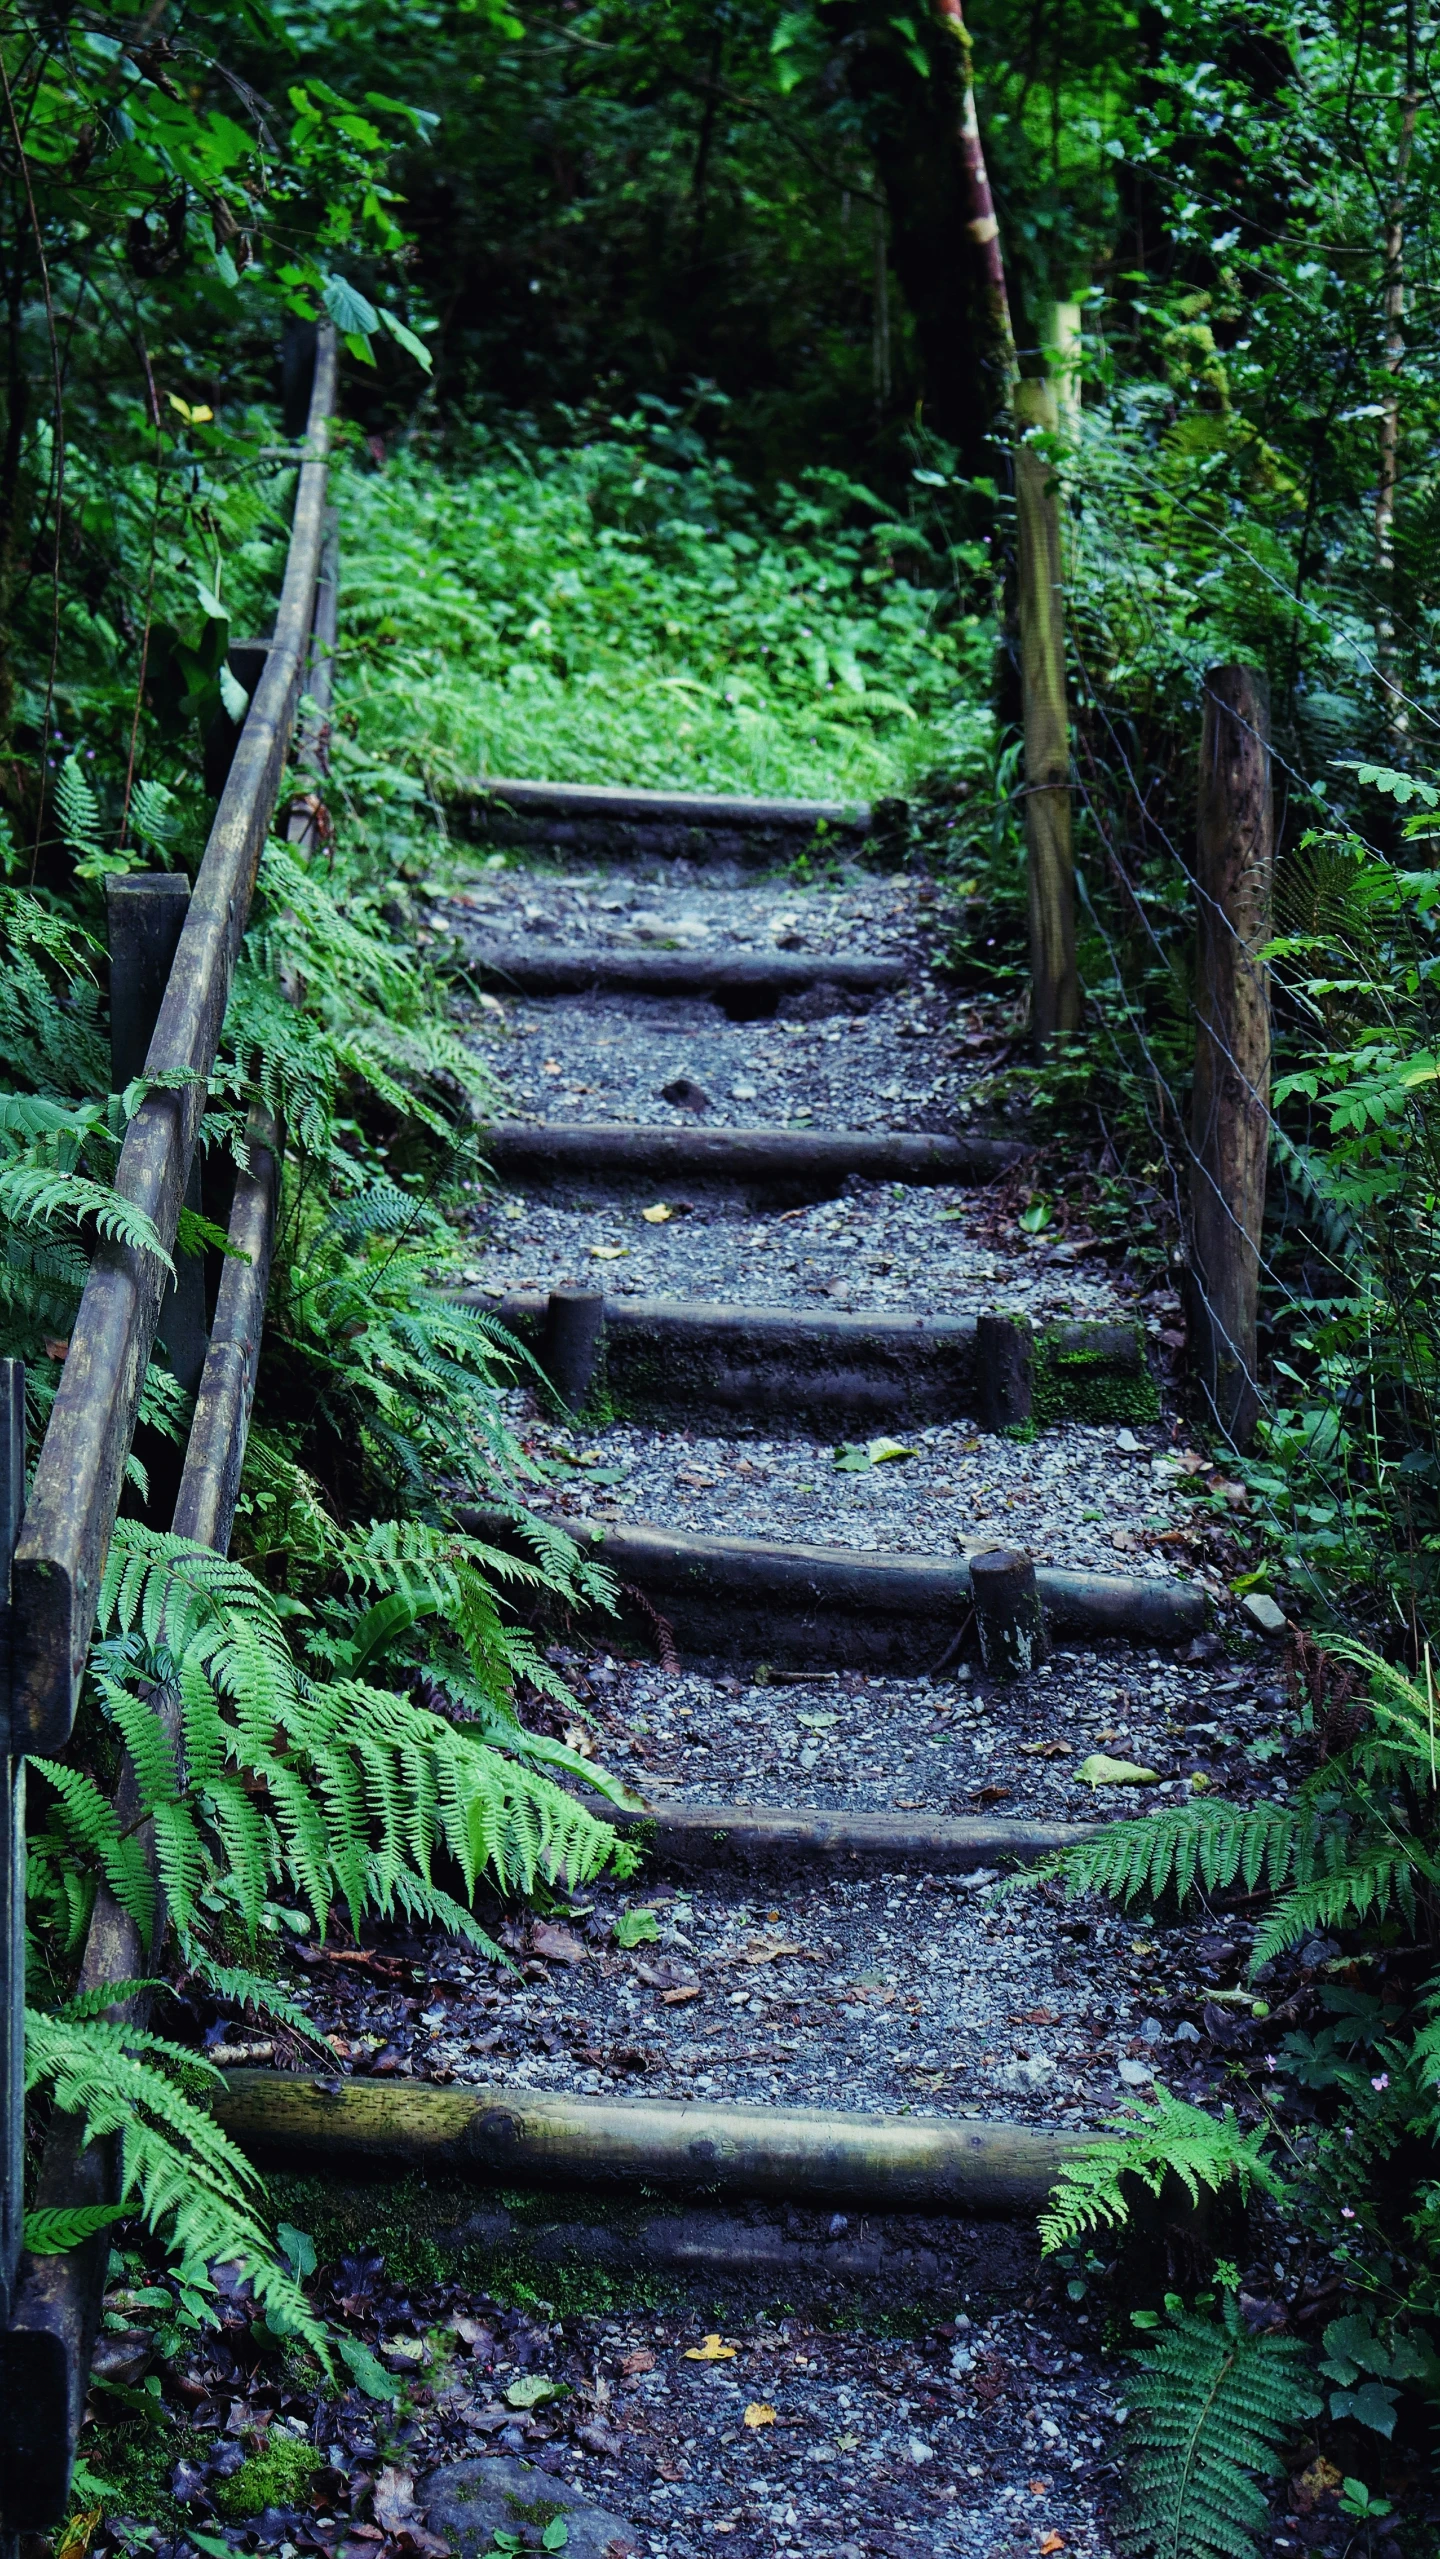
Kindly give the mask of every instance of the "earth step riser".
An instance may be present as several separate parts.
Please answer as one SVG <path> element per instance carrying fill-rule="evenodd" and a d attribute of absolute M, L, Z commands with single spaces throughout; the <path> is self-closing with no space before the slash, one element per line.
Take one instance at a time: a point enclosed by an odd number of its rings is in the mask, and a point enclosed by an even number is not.
<path fill-rule="evenodd" d="M 907 826 L 903 802 L 882 802 L 876 811 L 837 803 L 749 800 L 730 797 L 498 779 L 456 790 L 447 800 L 447 822 L 460 838 L 593 862 L 684 862 L 766 868 L 787 865 L 805 851 L 894 862 L 901 856 Z"/>
<path fill-rule="evenodd" d="M 734 1022 L 758 1021 L 783 1011 L 801 997 L 806 1015 L 866 1011 L 876 998 L 900 992 L 914 973 L 904 961 L 780 955 L 765 959 L 736 959 L 683 951 L 603 952 L 528 949 L 518 945 L 483 947 L 469 954 L 465 971 L 479 987 L 538 999 L 601 993 L 649 996 L 657 999 L 700 998 L 713 1002 Z"/>
<path fill-rule="evenodd" d="M 875 1315 L 615 1297 L 603 1301 L 603 1326 L 596 1339 L 596 1376 L 610 1405 L 632 1419 L 670 1423 L 782 1415 L 827 1436 L 975 1416 L 990 1427 L 987 1390 L 995 1382 L 994 1322 L 982 1318 L 990 1356 L 976 1360 L 977 1322 L 972 1318 L 901 1314 Z M 1078 1378 L 1078 1399 L 1100 1379 L 1141 1388 L 1147 1376 L 1143 1339 L 1136 1326 L 1074 1322 L 1049 1326 L 1035 1348 L 1049 1387 L 1046 1410 L 1063 1413 L 1070 1378 Z M 516 1292 L 499 1301 L 476 1289 L 456 1293 L 463 1302 L 493 1313 L 549 1368 L 544 1347 L 551 1300 L 537 1292 Z M 569 1367 L 560 1391 L 569 1408 L 577 1410 L 577 1377 Z M 1017 1402 L 1004 1408 L 1006 1424 L 1029 1418 Z M 1023 1318 L 1008 1328 L 1030 1334 Z"/>
<path fill-rule="evenodd" d="M 869 2213 L 836 2236 L 829 2208 L 751 2203 L 727 2211 L 690 2208 L 681 2203 L 637 2219 L 631 2206 L 612 2207 L 613 2219 L 598 2218 L 594 2197 L 579 2193 L 558 2199 L 554 2216 L 516 2213 L 498 2203 L 466 2212 L 458 2201 L 455 2221 L 432 2226 L 427 2234 L 440 2250 L 459 2256 L 482 2250 L 501 2265 L 510 2255 L 541 2266 L 603 2268 L 621 2280 L 665 2279 L 665 2291 L 691 2292 L 708 2313 L 722 2296 L 734 2309 L 755 2294 L 767 2308 L 776 2297 L 819 2311 L 829 2302 L 880 2312 L 933 2305 L 935 2316 L 951 2316 L 961 2300 L 973 2315 L 982 2299 L 1003 2303 L 1035 2278 L 1039 2246 L 1031 2227 L 999 2219 L 982 2223 Z"/>
<path fill-rule="evenodd" d="M 1034 2126 L 969 2118 L 863 2116 L 834 2111 L 544 2093 L 516 2087 L 443 2088 L 243 2070 L 232 2071 L 214 2105 L 216 2120 L 233 2139 L 257 2157 L 391 2160 L 533 2188 L 578 2187 L 637 2194 L 658 2187 L 711 2196 L 754 2196 L 985 2216 L 1031 2215 L 1044 2209 L 1060 2171 L 1082 2138 Z"/>
<path fill-rule="evenodd" d="M 1079 1842 L 1088 1825 L 972 1817 L 919 1816 L 885 1813 L 807 1813 L 756 1805 L 688 1800 L 647 1805 L 643 1811 L 620 1810 L 607 1800 L 590 1798 L 590 1808 L 621 1831 L 639 1833 L 651 1864 L 666 1871 L 738 1870 L 777 1876 L 817 1869 L 889 1873 L 912 1868 L 930 1874 L 980 1873 L 1045 1858 Z"/>
<path fill-rule="evenodd" d="M 669 1624 L 682 1654 L 694 1668 L 770 1663 L 777 1667 L 854 1669 L 903 1676 L 934 1675 L 956 1663 L 972 1612 L 969 1564 L 958 1559 L 670 1533 L 651 1525 L 596 1524 L 582 1537 L 588 1554 L 611 1569 L 622 1586 L 637 1588 Z M 1035 1579 L 1049 1628 L 1054 1633 L 1175 1645 L 1203 1631 L 1207 1598 L 1201 1586 L 1040 1566 Z M 466 1530 L 514 1547 L 523 1535 L 513 1519 L 493 1512 L 460 1511 Z M 652 1634 L 642 1614 L 627 1621 L 639 1632 Z"/>
<path fill-rule="evenodd" d="M 1019 1141 L 913 1132 L 876 1132 L 628 1126 L 610 1122 L 509 1122 L 496 1122 L 484 1134 L 484 1154 L 497 1176 L 536 1183 L 559 1182 L 603 1193 L 637 1184 L 732 1184 L 765 1199 L 814 1200 L 837 1195 L 851 1179 L 922 1186 L 990 1183 L 1005 1173 L 1027 1151 Z"/>

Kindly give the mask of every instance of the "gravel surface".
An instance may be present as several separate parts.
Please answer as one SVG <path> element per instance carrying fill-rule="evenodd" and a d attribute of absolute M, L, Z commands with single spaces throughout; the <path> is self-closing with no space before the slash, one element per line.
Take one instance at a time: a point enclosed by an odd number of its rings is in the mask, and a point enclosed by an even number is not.
<path fill-rule="evenodd" d="M 1190 1557 L 1192 1524 L 1175 1500 L 1176 1467 L 1160 1435 L 1069 1425 L 1052 1427 L 1028 1445 L 960 1423 L 926 1427 L 901 1444 L 914 1454 L 865 1463 L 872 1442 L 823 1447 L 808 1439 L 716 1438 L 681 1431 L 660 1434 L 621 1424 L 582 1434 L 546 1427 L 517 1395 L 513 1420 L 537 1459 L 565 1470 L 562 1483 L 527 1494 L 530 1504 L 558 1519 L 655 1520 L 672 1529 L 848 1547 L 951 1554 L 1002 1541 L 1017 1543 L 1041 1563 L 1165 1578 Z"/>
<path fill-rule="evenodd" d="M 661 1199 L 570 1205 L 559 1193 L 500 1191 L 477 1206 L 470 1280 L 500 1296 L 513 1289 L 601 1285 L 609 1294 L 832 1307 L 840 1311 L 913 1307 L 943 1314 L 1023 1309 L 1035 1320 L 1134 1318 L 1136 1295 L 1099 1257 L 1070 1245 L 1028 1247 L 1010 1216 L 1010 1249 L 996 1249 L 994 1204 L 987 1192 L 954 1188 L 913 1189 L 855 1182 L 839 1199 L 759 1217 L 740 1197 L 707 1190 L 683 1205 Z M 1140 1310 L 1152 1334 L 1162 1327 L 1161 1309 L 1147 1304 Z M 645 1205 L 671 1209 L 663 1223 L 645 1220 Z"/>
<path fill-rule="evenodd" d="M 526 1977 L 446 1947 L 426 1949 L 427 1992 L 377 1993 L 374 1983 L 320 1963 L 298 1990 L 341 2062 L 366 2073 L 595 2093 L 605 2089 L 733 2103 L 828 2106 L 854 2112 L 1072 2123 L 1101 2120 L 1127 2089 L 1165 2082 L 1202 2094 L 1214 2083 L 1196 2052 L 1206 1988 L 1196 1979 L 1203 1929 L 1140 1930 L 1124 1918 L 1073 1916 L 1040 1889 L 996 1900 L 993 1880 L 900 1875 L 768 1885 L 716 1876 L 684 1888 L 597 1889 L 547 1922 L 504 1922 L 500 1938 Z M 656 1936 L 630 1952 L 614 1945 L 621 1908 L 651 1912 Z"/>

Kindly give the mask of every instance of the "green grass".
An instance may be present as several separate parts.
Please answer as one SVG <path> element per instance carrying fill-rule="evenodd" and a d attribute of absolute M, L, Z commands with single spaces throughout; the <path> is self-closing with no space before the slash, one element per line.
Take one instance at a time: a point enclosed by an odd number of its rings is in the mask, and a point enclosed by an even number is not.
<path fill-rule="evenodd" d="M 966 608 L 968 569 L 950 569 L 939 523 L 899 514 L 837 473 L 815 473 L 764 505 L 730 468 L 664 422 L 614 421 L 608 437 L 559 451 L 486 437 L 463 474 L 408 453 L 375 475 L 351 474 L 342 494 L 342 700 L 368 754 L 418 773 L 438 793 L 481 774 L 856 800 L 907 793 L 923 774 L 972 768 L 985 749 L 991 625 Z"/>

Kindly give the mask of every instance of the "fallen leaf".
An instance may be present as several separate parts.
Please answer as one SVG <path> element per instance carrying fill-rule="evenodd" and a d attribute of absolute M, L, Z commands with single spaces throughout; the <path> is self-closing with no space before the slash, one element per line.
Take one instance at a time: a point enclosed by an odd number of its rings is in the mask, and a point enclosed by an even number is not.
<path fill-rule="evenodd" d="M 595 1244 L 588 1248 L 590 1257 L 605 1261 L 616 1260 L 628 1255 L 629 1248 L 624 1245 L 611 1245 Z"/>
<path fill-rule="evenodd" d="M 1115 1759 L 1098 1752 L 1090 1755 L 1075 1772 L 1077 1781 L 1088 1783 L 1092 1788 L 1104 1785 L 1146 1785 L 1162 1783 L 1159 1773 L 1130 1761 Z"/>
<path fill-rule="evenodd" d="M 423 2338 L 397 2335 L 381 2341 L 381 2353 L 389 2361 L 418 2368 L 428 2361 L 427 2349 Z"/>
<path fill-rule="evenodd" d="M 978 1803 L 994 1803 L 1008 1799 L 1011 1792 L 1010 1788 L 997 1784 L 991 1784 L 972 1791 L 971 1800 Z"/>
<path fill-rule="evenodd" d="M 536 1923 L 531 1933 L 531 1943 L 535 1954 L 546 1960 L 569 1966 L 581 1964 L 587 1960 L 587 1950 L 573 1934 L 561 1927 L 543 1921 Z"/>
<path fill-rule="evenodd" d="M 866 1446 L 866 1454 L 872 1466 L 912 1457 L 918 1453 L 914 1447 L 883 1435 L 868 1442 Z"/>
<path fill-rule="evenodd" d="M 1325 2496 L 1343 2486 L 1343 2473 L 1323 2456 L 1317 2456 L 1311 2464 L 1292 2480 L 1292 2501 L 1295 2511 L 1303 2515 L 1313 2512 Z"/>
<path fill-rule="evenodd" d="M 449 2543 L 415 2521 L 410 2521 L 401 2527 L 396 2537 L 396 2547 L 401 2559 L 453 2559 Z"/>
<path fill-rule="evenodd" d="M 564 1740 L 567 1746 L 580 1756 L 588 1759 L 594 1757 L 596 1748 L 595 1738 L 588 1728 L 577 1723 L 570 1723 L 564 1727 Z"/>
<path fill-rule="evenodd" d="M 1072 1746 L 1059 1738 L 1045 1741 L 1019 1744 L 1020 1754 L 1048 1758 L 1055 1758 L 1072 1754 Z"/>
<path fill-rule="evenodd" d="M 1040 2559 L 1054 2559 L 1054 2555 L 1064 2550 L 1066 2546 L 1063 2536 L 1057 2531 L 1051 2530 L 1041 2540 L 1038 2546 Z"/>
<path fill-rule="evenodd" d="M 562 2395 L 562 2387 L 542 2374 L 522 2374 L 504 2390 L 504 2398 L 511 2408 L 528 2410 Z"/>
<path fill-rule="evenodd" d="M 700 1985 L 688 1985 L 660 1992 L 661 2005 L 678 2005 L 685 2004 L 701 1996 Z"/>
<path fill-rule="evenodd" d="M 624 2448 L 619 2436 L 601 2421 L 595 2420 L 575 2426 L 574 2439 L 588 2450 L 602 2456 L 613 2457 L 620 2455 Z"/>
<path fill-rule="evenodd" d="M 1046 2007 L 1036 2007 L 1025 2013 L 1026 2022 L 1041 2025 L 1053 2025 L 1060 2022 L 1056 2013 Z"/>
<path fill-rule="evenodd" d="M 735 2358 L 740 2350 L 736 2347 L 724 2344 L 718 2332 L 706 2334 L 700 2347 L 685 2350 L 685 2359 L 706 2362 L 716 2362 Z"/>
<path fill-rule="evenodd" d="M 681 1483 L 694 1488 L 712 1488 L 718 1480 L 714 1473 L 695 1468 L 682 1468 L 677 1470 L 677 1480 Z"/>
<path fill-rule="evenodd" d="M 652 1964 L 640 1959 L 635 1966 L 636 1977 L 646 1986 L 664 1992 L 679 1990 L 694 1992 L 699 1986 L 692 1968 L 677 1965 L 667 1960 Z"/>
<path fill-rule="evenodd" d="M 757 2402 L 748 2404 L 743 2415 L 743 2423 L 748 2428 L 755 2429 L 776 2423 L 776 2410 L 771 2404 Z"/>
<path fill-rule="evenodd" d="M 623 1949 L 631 1949 L 643 1943 L 659 1941 L 659 1927 L 654 1911 L 647 1909 L 633 1909 L 621 1913 L 614 1922 L 612 1932 L 616 1943 Z"/>
<path fill-rule="evenodd" d="M 647 2348 L 640 2348 L 625 2357 L 620 2366 L 621 2373 L 626 2376 L 631 2376 L 649 2371 L 655 2368 L 657 2359 L 653 2351 Z"/>
<path fill-rule="evenodd" d="M 394 2532 L 409 2522 L 415 2505 L 415 2488 L 413 2474 L 400 2468 L 386 2467 L 381 2470 L 374 2489 L 373 2502 L 374 2519 L 384 2533 Z"/>
<path fill-rule="evenodd" d="M 739 1959 L 749 1965 L 763 1965 L 782 1958 L 802 1955 L 805 1950 L 800 1944 L 786 1941 L 771 1941 L 756 1939 L 749 1942 L 741 1952 Z"/>
<path fill-rule="evenodd" d="M 797 1723 L 809 1729 L 818 1731 L 834 1727 L 839 1721 L 838 1716 L 832 1712 L 813 1710 L 797 1712 L 796 1719 Z"/>
<path fill-rule="evenodd" d="M 861 2440 L 859 2436 L 853 2433 L 846 2433 L 836 2438 L 837 2448 L 843 2452 L 853 2452 L 859 2448 Z"/>
<path fill-rule="evenodd" d="M 655 1225 L 670 1221 L 674 1211 L 666 1204 L 662 1202 L 644 1209 L 640 1213 L 645 1222 Z"/>

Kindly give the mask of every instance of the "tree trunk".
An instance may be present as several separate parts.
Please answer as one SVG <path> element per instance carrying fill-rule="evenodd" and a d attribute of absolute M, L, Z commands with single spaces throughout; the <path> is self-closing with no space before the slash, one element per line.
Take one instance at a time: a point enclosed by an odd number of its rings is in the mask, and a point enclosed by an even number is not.
<path fill-rule="evenodd" d="M 1019 375 L 1015 340 L 998 225 L 979 128 L 974 88 L 972 47 L 960 0 L 935 0 L 940 23 L 956 39 L 961 63 L 961 110 L 959 144 L 968 208 L 967 232 L 977 254 L 983 282 L 993 349 L 1007 396 Z"/>
<path fill-rule="evenodd" d="M 1057 1033 L 1073 1032 L 1080 1019 L 1080 990 L 1076 963 L 1068 717 L 1066 697 L 1060 515 L 1054 468 L 1022 432 L 1027 428 L 1056 433 L 1058 422 L 1054 390 L 1047 381 L 1024 381 L 1015 388 L 1016 421 L 1021 433 L 1015 448 L 1018 537 L 1019 615 L 1025 754 L 1025 802 L 1031 985 L 1031 1036 L 1037 1056 Z"/>
<path fill-rule="evenodd" d="M 1394 188 L 1383 235 L 1384 282 L 1383 301 L 1385 333 L 1383 362 L 1394 386 L 1387 394 L 1381 411 L 1374 530 L 1378 598 L 1375 624 L 1377 672 L 1385 697 L 1388 726 L 1398 749 L 1408 739 L 1409 719 L 1397 671 L 1394 608 L 1394 519 L 1399 460 L 1399 376 L 1405 359 L 1404 218 L 1406 181 L 1414 141 L 1419 100 L 1414 0 L 1406 0 L 1406 76 Z"/>
<path fill-rule="evenodd" d="M 1262 675 L 1241 665 L 1212 668 L 1206 682 L 1200 766 L 1197 842 L 1198 939 L 1196 1056 L 1192 1113 L 1191 1280 L 1201 1381 L 1219 1426 L 1239 1449 L 1249 1445 L 1257 1419 L 1256 1336 L 1259 1266 L 1267 1168 L 1271 1040 L 1267 973 L 1257 956 L 1270 934 L 1273 847 L 1268 688 Z"/>

